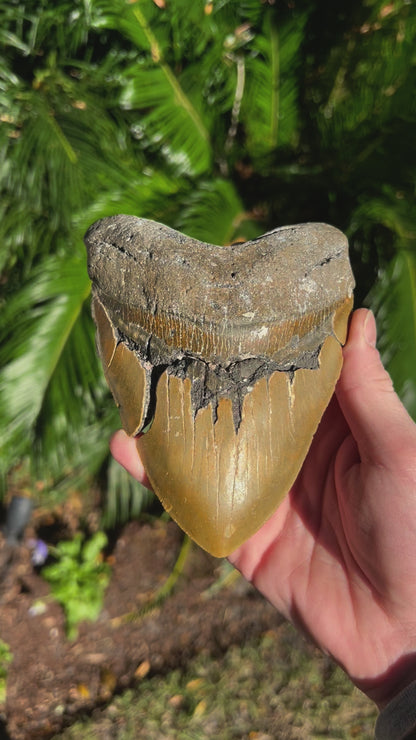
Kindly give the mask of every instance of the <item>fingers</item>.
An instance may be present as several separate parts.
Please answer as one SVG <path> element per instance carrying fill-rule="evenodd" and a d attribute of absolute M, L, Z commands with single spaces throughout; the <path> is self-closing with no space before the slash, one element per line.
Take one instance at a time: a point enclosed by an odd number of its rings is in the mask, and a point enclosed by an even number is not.
<path fill-rule="evenodd" d="M 391 466 L 403 456 L 402 452 L 408 455 L 409 446 L 416 445 L 416 427 L 396 394 L 390 377 L 384 368 L 375 345 L 376 339 L 376 326 L 373 314 L 365 309 L 359 309 L 353 314 L 347 343 L 343 350 L 344 363 L 341 375 L 337 385 L 336 394 L 342 410 L 358 446 L 361 460 L 383 465 Z"/>
<path fill-rule="evenodd" d="M 255 578 L 255 573 L 259 563 L 261 563 L 265 554 L 273 544 L 283 529 L 290 507 L 289 497 L 287 497 L 264 525 L 241 546 L 228 556 L 228 560 L 236 567 L 240 570 L 244 577 L 251 581 Z"/>
<path fill-rule="evenodd" d="M 137 450 L 135 438 L 128 436 L 122 429 L 115 433 L 110 441 L 110 449 L 112 454 L 116 461 L 120 463 L 130 474 L 147 488 L 151 488 L 149 481 L 147 477 Z"/>

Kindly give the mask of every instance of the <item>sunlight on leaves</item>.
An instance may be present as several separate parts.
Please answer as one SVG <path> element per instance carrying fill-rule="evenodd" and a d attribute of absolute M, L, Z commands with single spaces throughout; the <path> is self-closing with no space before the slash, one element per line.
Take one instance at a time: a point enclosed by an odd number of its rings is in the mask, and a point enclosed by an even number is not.
<path fill-rule="evenodd" d="M 125 213 L 160 221 L 199 239 L 223 246 L 237 239 L 250 239 L 279 225 L 318 220 L 336 225 L 349 235 L 359 298 L 376 308 L 382 354 L 409 409 L 415 414 L 415 238 L 414 191 L 416 179 L 416 117 L 415 76 L 416 4 L 405 1 L 370 0 L 347 13 L 340 4 L 328 4 L 322 24 L 322 7 L 314 0 L 304 4 L 225 0 L 219 2 L 98 0 L 45 2 L 5 3 L 0 9 L 0 322 L 0 484 L 12 466 L 24 459 L 48 483 L 41 496 L 64 495 L 65 485 L 88 486 L 98 476 L 109 485 L 106 520 L 120 521 L 141 507 L 146 498 L 109 465 L 108 439 L 120 422 L 96 355 L 83 236 L 90 223 L 104 216 Z"/>

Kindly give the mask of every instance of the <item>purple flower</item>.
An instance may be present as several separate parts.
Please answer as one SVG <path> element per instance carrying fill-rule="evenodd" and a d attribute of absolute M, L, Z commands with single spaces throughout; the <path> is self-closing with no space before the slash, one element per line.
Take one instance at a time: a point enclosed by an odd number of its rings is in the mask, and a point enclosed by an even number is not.
<path fill-rule="evenodd" d="M 44 564 L 48 556 L 48 547 L 44 540 L 39 539 L 29 541 L 29 546 L 32 550 L 31 561 L 34 566 L 40 566 Z"/>

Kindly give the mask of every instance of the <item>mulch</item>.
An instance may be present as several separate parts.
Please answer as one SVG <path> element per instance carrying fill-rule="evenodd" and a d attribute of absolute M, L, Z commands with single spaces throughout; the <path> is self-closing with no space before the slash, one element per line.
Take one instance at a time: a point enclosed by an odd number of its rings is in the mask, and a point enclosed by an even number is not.
<path fill-rule="evenodd" d="M 64 611 L 49 595 L 49 586 L 32 565 L 28 548 L 24 543 L 10 553 L 4 541 L 0 545 L 0 638 L 10 646 L 14 658 L 8 669 L 6 702 L 0 709 L 0 736 L 12 740 L 34 740 L 52 737 L 78 718 L 111 701 L 114 695 L 154 674 L 163 674 L 186 665 L 191 658 L 201 653 L 218 657 L 234 644 L 240 644 L 275 627 L 281 621 L 275 610 L 240 577 L 232 585 L 218 590 L 212 587 L 218 580 L 223 561 L 213 558 L 196 546 L 192 547 L 183 572 L 173 592 L 163 603 L 146 611 L 146 606 L 171 572 L 180 550 L 183 535 L 174 523 L 157 520 L 152 523 L 129 522 L 116 536 L 108 559 L 113 571 L 98 621 L 81 623 L 77 638 L 71 642 L 66 636 Z M 43 613 L 33 613 L 33 605 L 40 600 L 47 606 Z"/>

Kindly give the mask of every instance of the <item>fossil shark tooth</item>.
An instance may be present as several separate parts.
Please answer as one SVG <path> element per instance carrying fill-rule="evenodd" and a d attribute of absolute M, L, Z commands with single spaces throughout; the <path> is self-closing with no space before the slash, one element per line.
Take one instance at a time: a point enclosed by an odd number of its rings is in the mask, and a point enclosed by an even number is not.
<path fill-rule="evenodd" d="M 342 366 L 342 345 L 346 339 L 348 319 L 352 307 L 354 281 L 349 263 L 347 238 L 331 225 L 311 223 L 279 228 L 249 242 L 220 247 L 205 244 L 158 223 L 130 216 L 113 216 L 94 223 L 85 236 L 92 289 L 92 310 L 97 329 L 97 346 L 107 380 L 119 409 L 123 426 L 130 436 L 148 430 L 137 438 L 137 447 L 155 492 L 174 519 L 201 546 L 216 556 L 226 556 L 259 528 L 275 510 L 296 479 L 322 415 L 332 395 Z"/>

